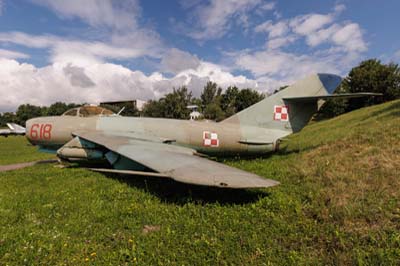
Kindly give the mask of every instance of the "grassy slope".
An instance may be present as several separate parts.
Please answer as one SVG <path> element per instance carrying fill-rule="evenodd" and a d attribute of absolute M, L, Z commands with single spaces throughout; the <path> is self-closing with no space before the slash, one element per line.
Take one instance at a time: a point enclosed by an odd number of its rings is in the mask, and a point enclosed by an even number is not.
<path fill-rule="evenodd" d="M 203 265 L 334 264 L 396 264 L 400 259 L 400 101 L 357 111 L 331 120 L 310 125 L 299 134 L 291 136 L 284 146 L 286 150 L 269 158 L 249 160 L 227 160 L 226 163 L 283 182 L 280 186 L 266 190 L 236 191 L 201 188 L 152 179 L 125 179 L 93 173 L 80 169 L 60 169 L 48 164 L 0 174 L 0 264 L 64 264 L 191 265 Z M 2 148 L 0 158 L 4 158 Z"/>

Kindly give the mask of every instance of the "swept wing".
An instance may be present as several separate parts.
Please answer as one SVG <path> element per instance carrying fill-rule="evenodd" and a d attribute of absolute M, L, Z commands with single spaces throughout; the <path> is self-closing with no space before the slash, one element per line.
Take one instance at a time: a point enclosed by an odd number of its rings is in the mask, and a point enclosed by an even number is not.
<path fill-rule="evenodd" d="M 95 132 L 75 132 L 74 135 L 84 140 L 107 149 L 109 158 L 115 158 L 115 155 L 122 156 L 136 163 L 143 165 L 159 174 L 158 176 L 164 176 L 169 177 L 177 181 L 192 184 L 210 186 L 236 188 L 249 188 L 270 187 L 280 184 L 277 181 L 266 179 L 254 174 L 219 163 L 196 155 L 196 151 L 189 148 L 179 146 L 166 143 L 154 141 L 144 140 L 141 135 L 140 138 L 109 135 L 105 133 Z"/>

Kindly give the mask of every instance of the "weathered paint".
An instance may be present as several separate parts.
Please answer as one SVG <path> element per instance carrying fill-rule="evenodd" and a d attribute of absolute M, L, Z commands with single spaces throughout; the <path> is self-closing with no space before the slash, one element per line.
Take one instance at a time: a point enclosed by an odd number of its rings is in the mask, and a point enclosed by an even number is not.
<path fill-rule="evenodd" d="M 42 117 L 27 121 L 27 137 L 31 143 L 42 146 L 58 148 L 71 140 L 73 131 L 98 131 L 105 132 L 110 135 L 121 136 L 129 136 L 136 138 L 163 140 L 169 140 L 173 144 L 192 148 L 201 153 L 208 154 L 227 154 L 262 153 L 270 152 L 275 150 L 279 139 L 301 129 L 308 121 L 317 108 L 316 104 L 294 104 L 290 102 L 284 102 L 286 97 L 314 96 L 329 95 L 339 84 L 340 78 L 334 75 L 318 74 L 306 78 L 225 120 L 219 123 L 204 121 L 197 121 L 151 118 L 141 118 L 114 116 L 75 117 L 71 116 L 49 117 Z M 289 111 L 289 121 L 274 121 L 274 109 L 275 105 L 288 105 Z M 203 132 L 217 133 L 219 143 L 218 147 L 205 146 L 203 142 Z M 51 137 L 47 135 L 40 137 L 32 133 L 32 127 L 46 125 L 51 126 Z"/>
<path fill-rule="evenodd" d="M 318 74 L 305 79 L 279 92 L 219 123 L 204 121 L 198 121 L 152 118 L 123 117 L 116 115 L 80 117 L 74 116 L 47 117 L 32 119 L 27 122 L 27 130 L 26 135 L 31 143 L 49 149 L 58 149 L 58 156 L 64 159 L 105 159 L 116 169 L 121 170 L 143 171 L 147 170 L 157 172 L 179 181 L 194 184 L 224 187 L 240 188 L 255 187 L 267 187 L 277 185 L 276 181 L 266 179 L 195 155 L 204 154 L 212 155 L 243 154 L 261 154 L 277 150 L 281 138 L 298 131 L 306 124 L 318 107 L 316 103 L 319 97 L 329 95 L 339 84 L 340 78 L 334 75 Z M 289 116 L 284 119 L 276 119 L 275 114 L 276 110 L 275 106 L 285 106 Z"/>

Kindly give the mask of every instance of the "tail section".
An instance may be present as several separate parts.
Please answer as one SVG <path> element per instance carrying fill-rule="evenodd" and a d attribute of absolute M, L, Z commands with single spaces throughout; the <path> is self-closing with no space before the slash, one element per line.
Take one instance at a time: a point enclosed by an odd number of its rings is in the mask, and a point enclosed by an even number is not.
<path fill-rule="evenodd" d="M 240 125 L 251 126 L 278 130 L 288 133 L 284 135 L 300 131 L 309 121 L 314 113 L 318 111 L 317 99 L 329 97 L 340 84 L 342 79 L 339 76 L 330 74 L 315 74 L 301 80 L 279 92 L 270 96 L 256 104 L 228 118 L 220 123 L 240 123 Z"/>

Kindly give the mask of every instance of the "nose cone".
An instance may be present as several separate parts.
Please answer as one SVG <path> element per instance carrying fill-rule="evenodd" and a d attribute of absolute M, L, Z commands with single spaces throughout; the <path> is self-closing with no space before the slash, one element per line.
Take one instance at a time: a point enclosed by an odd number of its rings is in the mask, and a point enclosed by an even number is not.
<path fill-rule="evenodd" d="M 32 130 L 32 125 L 36 123 L 35 120 L 37 119 L 30 119 L 26 121 L 26 133 L 25 135 L 29 142 L 33 144 L 34 144 L 31 134 Z"/>
<path fill-rule="evenodd" d="M 40 127 L 41 123 L 41 118 L 35 118 L 28 120 L 26 123 L 26 137 L 31 144 L 36 145 L 41 139 L 42 133 L 43 133 Z"/>
<path fill-rule="evenodd" d="M 327 93 L 331 94 L 338 88 L 342 81 L 342 79 L 340 76 L 331 74 L 321 73 L 317 75 L 325 88 L 327 92 Z"/>

